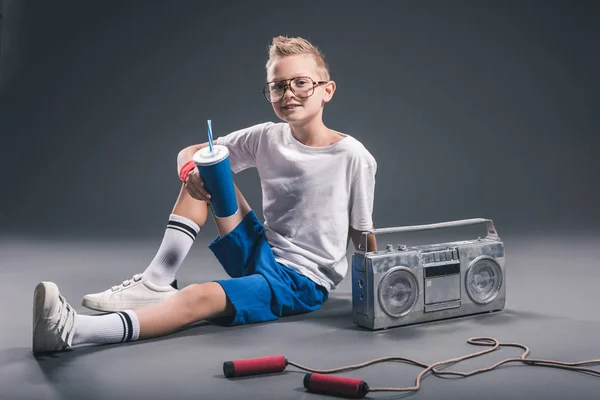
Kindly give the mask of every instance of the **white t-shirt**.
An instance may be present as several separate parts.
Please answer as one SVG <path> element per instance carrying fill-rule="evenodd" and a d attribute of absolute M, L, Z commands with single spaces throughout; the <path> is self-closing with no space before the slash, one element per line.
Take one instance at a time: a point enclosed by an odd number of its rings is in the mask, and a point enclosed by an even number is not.
<path fill-rule="evenodd" d="M 293 135 L 287 123 L 266 122 L 233 132 L 216 140 L 216 144 L 226 146 L 230 153 L 230 163 L 233 174 L 253 167 L 257 168 L 261 184 L 265 233 L 277 261 L 289 267 L 331 291 L 344 279 L 348 271 L 347 250 L 349 242 L 349 226 L 361 231 L 373 228 L 372 215 L 377 164 L 374 158 L 358 140 L 348 135 L 332 145 L 325 147 L 312 147 L 301 144 Z"/>

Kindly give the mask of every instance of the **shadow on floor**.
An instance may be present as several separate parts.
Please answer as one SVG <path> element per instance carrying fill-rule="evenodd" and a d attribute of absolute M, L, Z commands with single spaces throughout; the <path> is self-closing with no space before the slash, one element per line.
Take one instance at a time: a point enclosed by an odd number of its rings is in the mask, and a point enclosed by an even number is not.
<path fill-rule="evenodd" d="M 503 326 L 507 324 L 523 320 L 545 320 L 560 319 L 560 317 L 534 312 L 522 310 L 505 308 L 504 310 L 451 318 L 423 323 L 388 328 L 379 332 L 404 329 L 413 327 L 417 328 L 422 327 L 431 327 L 435 326 L 436 330 L 445 329 L 452 331 L 456 330 L 457 325 L 470 321 L 478 325 L 487 326 L 492 326 L 496 325 Z M 309 322 L 313 322 L 330 327 L 345 330 L 375 332 L 359 326 L 353 322 L 352 298 L 346 294 L 330 297 L 322 308 L 312 313 L 288 317 L 281 320 L 277 323 L 304 321 Z"/>
<path fill-rule="evenodd" d="M 524 320 L 546 320 L 557 319 L 557 317 L 526 311 L 507 309 L 499 312 L 482 314 L 417 324 L 389 328 L 385 330 L 371 331 L 353 324 L 351 301 L 348 297 L 332 297 L 322 309 L 312 313 L 285 318 L 267 324 L 304 323 L 315 323 L 342 330 L 349 330 L 361 332 L 371 335 L 387 335 L 391 338 L 404 338 L 419 337 L 433 329 L 437 334 L 454 333 L 458 330 L 472 330 L 474 324 L 486 328 L 511 324 Z M 48 381 L 55 382 L 60 370 L 68 366 L 74 359 L 105 350 L 108 347 L 127 347 L 140 345 L 149 342 L 160 342 L 185 337 L 195 337 L 207 335 L 216 335 L 233 330 L 246 329 L 252 329 L 252 325 L 229 327 L 223 327 L 203 321 L 187 327 L 175 333 L 166 336 L 123 344 L 117 344 L 99 345 L 80 347 L 72 351 L 53 354 L 32 355 L 31 350 L 26 348 L 10 349 L 0 352 L 0 364 L 4 366 L 24 361 L 31 357 L 37 360 L 41 370 Z M 409 394 L 404 393 L 385 398 L 400 398 Z M 304 392 L 305 388 L 298 388 Z"/>

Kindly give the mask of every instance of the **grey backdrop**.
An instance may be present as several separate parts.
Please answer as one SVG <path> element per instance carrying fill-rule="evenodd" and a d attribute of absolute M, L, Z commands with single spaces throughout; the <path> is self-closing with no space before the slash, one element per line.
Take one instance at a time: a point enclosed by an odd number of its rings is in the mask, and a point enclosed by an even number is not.
<path fill-rule="evenodd" d="M 216 398 L 305 399 L 332 398 L 305 393 L 298 372 L 233 381 L 222 378 L 222 361 L 284 353 L 290 360 L 318 368 L 336 367 L 394 354 L 431 362 L 472 352 L 465 339 L 485 335 L 529 345 L 534 357 L 574 362 L 598 356 L 600 329 L 597 294 L 600 220 L 598 142 L 600 2 L 568 1 L 425 1 L 319 2 L 85 1 L 0 0 L 2 12 L 0 39 L 0 235 L 0 305 L 0 320 L 6 323 L 0 335 L 0 398 L 88 399 L 145 398 L 211 399 Z M 39 280 L 53 280 L 78 312 L 89 314 L 80 304 L 82 295 L 106 289 L 144 268 L 155 253 L 179 186 L 175 166 L 176 153 L 184 146 L 206 140 L 206 119 L 212 119 L 216 135 L 277 117 L 261 95 L 268 44 L 274 35 L 305 36 L 324 49 L 339 90 L 324 114 L 327 125 L 359 138 L 379 161 L 374 218 L 378 227 L 480 216 L 493 217 L 508 249 L 507 308 L 501 313 L 376 332 L 361 331 L 352 324 L 351 281 L 346 278 L 320 311 L 269 324 L 231 328 L 201 326 L 164 338 L 118 346 L 101 346 L 41 359 L 31 356 L 31 292 Z M 596 399 L 598 383 L 594 377 L 553 369 L 513 367 L 463 380 L 427 379 L 415 398 L 505 399 L 509 398 Z M 225 273 L 207 247 L 215 232 L 210 222 L 178 274 L 180 285 L 223 278 Z M 413 367 L 385 364 L 350 373 L 374 386 L 411 386 L 417 370 Z M 261 202 L 257 172 L 248 170 L 235 178 L 260 215 Z M 478 358 L 456 367 L 465 371 L 490 365 L 491 361 Z M 517 350 L 490 357 L 498 361 Z M 383 394 L 377 398 L 405 398 Z"/>
<path fill-rule="evenodd" d="M 268 44 L 274 35 L 304 36 L 323 49 L 339 89 L 325 112 L 325 123 L 362 141 L 378 161 L 374 224 L 381 227 L 481 216 L 494 218 L 501 233 L 533 229 L 568 230 L 596 228 L 600 222 L 598 140 L 599 6 L 599 2 L 501 1 L 453 1 L 305 2 L 289 3 L 276 2 L 116 1 L 89 2 L 3 1 L 1 78 L 2 100 L 0 161 L 2 185 L 0 224 L 5 234 L 47 237 L 62 234 L 76 236 L 161 236 L 179 186 L 175 165 L 177 152 L 183 147 L 206 140 L 206 120 L 211 118 L 216 136 L 276 117 L 262 95 Z M 260 215 L 261 198 L 258 177 L 254 170 L 239 174 L 236 181 Z"/>

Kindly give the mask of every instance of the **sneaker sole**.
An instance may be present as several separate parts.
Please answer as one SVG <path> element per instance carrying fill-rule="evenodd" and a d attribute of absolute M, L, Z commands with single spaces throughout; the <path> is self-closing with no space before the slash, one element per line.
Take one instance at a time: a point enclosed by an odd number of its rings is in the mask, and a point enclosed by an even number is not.
<path fill-rule="evenodd" d="M 53 298 L 57 298 L 60 292 L 56 284 L 49 282 L 39 282 L 34 291 L 33 323 L 32 338 L 32 349 L 34 353 L 52 351 L 52 346 L 49 346 L 47 342 L 43 323 L 40 325 L 40 321 L 46 318 L 44 307 L 48 300 Z"/>
<path fill-rule="evenodd" d="M 102 301 L 86 298 L 82 299 L 82 306 L 95 311 L 114 312 L 122 311 L 140 308 L 151 305 L 157 304 L 163 301 L 175 293 L 173 293 L 168 296 L 162 299 L 151 300 L 129 301 L 128 302 L 104 300 Z"/>

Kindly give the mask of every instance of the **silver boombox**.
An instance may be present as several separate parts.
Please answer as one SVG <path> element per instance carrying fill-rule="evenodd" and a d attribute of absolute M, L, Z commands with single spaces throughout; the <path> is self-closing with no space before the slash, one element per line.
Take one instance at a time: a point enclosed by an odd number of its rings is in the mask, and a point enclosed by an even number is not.
<path fill-rule="evenodd" d="M 506 292 L 504 245 L 498 236 L 492 220 L 477 218 L 424 225 L 375 229 L 363 232 L 360 246 L 354 253 L 352 259 L 352 285 L 353 319 L 356 324 L 373 330 L 500 310 L 504 308 Z M 485 238 L 463 241 L 408 247 L 403 245 L 393 246 L 388 244 L 386 250 L 366 251 L 368 234 L 383 234 L 426 230 L 467 225 L 487 222 L 487 234 Z"/>

